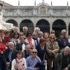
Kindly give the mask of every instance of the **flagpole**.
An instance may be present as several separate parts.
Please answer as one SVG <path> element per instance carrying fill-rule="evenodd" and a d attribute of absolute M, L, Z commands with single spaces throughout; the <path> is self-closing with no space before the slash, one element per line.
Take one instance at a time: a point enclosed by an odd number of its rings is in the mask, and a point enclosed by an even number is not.
<path fill-rule="evenodd" d="M 36 6 L 36 0 L 35 1 L 34 6 Z"/>
<path fill-rule="evenodd" d="M 51 2 L 51 7 L 52 5 L 52 0 Z"/>
<path fill-rule="evenodd" d="M 18 6 L 20 6 L 20 0 L 18 0 Z"/>

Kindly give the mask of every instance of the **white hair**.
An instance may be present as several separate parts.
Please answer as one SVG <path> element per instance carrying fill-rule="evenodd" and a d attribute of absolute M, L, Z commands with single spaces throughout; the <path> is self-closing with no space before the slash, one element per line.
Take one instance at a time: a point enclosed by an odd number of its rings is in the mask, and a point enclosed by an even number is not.
<path fill-rule="evenodd" d="M 25 26 L 24 25 L 23 30 L 26 29 L 28 30 L 28 28 L 29 27 Z"/>
<path fill-rule="evenodd" d="M 16 31 L 16 29 L 19 33 L 19 28 L 18 27 L 14 27 L 14 29 L 12 30 Z"/>
<path fill-rule="evenodd" d="M 36 30 L 40 31 L 40 28 L 39 27 L 35 27 L 34 30 L 34 31 L 38 31 Z"/>
<path fill-rule="evenodd" d="M 64 29 L 60 32 L 63 33 L 67 31 Z"/>
<path fill-rule="evenodd" d="M 8 42 L 8 46 L 12 44 L 13 45 L 15 44 L 12 42 Z"/>
<path fill-rule="evenodd" d="M 34 48 L 30 51 L 34 52 L 33 51 L 37 52 L 37 49 Z"/>
<path fill-rule="evenodd" d="M 66 46 L 65 49 L 69 49 L 70 47 L 68 46 Z"/>
<path fill-rule="evenodd" d="M 70 48 L 69 46 L 66 46 L 64 49 L 64 51 L 69 50 Z"/>

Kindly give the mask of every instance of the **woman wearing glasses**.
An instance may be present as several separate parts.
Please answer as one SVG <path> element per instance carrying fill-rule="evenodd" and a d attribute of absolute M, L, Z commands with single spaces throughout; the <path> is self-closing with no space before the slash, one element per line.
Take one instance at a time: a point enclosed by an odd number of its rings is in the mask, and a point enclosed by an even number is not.
<path fill-rule="evenodd" d="M 56 38 L 54 33 L 51 33 L 49 36 L 49 40 L 46 45 L 47 57 L 47 66 L 48 70 L 53 70 L 53 63 L 54 61 L 57 56 L 59 50 L 59 46 L 57 42 L 56 43 Z"/>

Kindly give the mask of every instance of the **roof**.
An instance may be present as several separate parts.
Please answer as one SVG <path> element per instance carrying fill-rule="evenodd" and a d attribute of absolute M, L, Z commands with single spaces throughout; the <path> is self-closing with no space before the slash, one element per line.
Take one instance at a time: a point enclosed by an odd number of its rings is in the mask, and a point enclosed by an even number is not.
<path fill-rule="evenodd" d="M 17 9 L 19 7 L 21 9 L 33 9 L 35 8 L 33 7 L 38 8 L 38 6 L 43 5 L 43 3 L 40 3 L 36 6 L 14 6 L 10 4 L 0 0 L 0 6 L 4 6 L 5 9 Z M 44 3 L 44 5 L 46 5 L 50 10 L 50 8 L 54 10 L 64 10 L 68 8 L 69 10 L 70 8 L 70 6 L 50 6 L 46 3 Z"/>
<path fill-rule="evenodd" d="M 6 6 L 4 7 L 10 6 L 14 6 L 10 4 L 0 0 L 0 6 Z"/>

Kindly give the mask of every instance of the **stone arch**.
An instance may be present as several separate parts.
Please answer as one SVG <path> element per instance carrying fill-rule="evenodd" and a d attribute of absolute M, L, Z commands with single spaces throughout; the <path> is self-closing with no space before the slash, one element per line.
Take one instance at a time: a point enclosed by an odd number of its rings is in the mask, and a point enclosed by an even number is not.
<path fill-rule="evenodd" d="M 36 27 L 38 27 L 42 30 L 40 31 L 46 32 L 50 32 L 50 25 L 48 21 L 44 19 L 42 19 L 37 22 Z"/>
<path fill-rule="evenodd" d="M 15 20 L 11 19 L 10 19 L 5 22 L 10 23 L 11 23 L 15 26 L 18 26 L 18 24 Z"/>
<path fill-rule="evenodd" d="M 24 19 L 26 20 L 22 20 L 20 24 L 20 31 L 22 31 L 22 27 L 25 26 L 27 26 L 30 32 L 32 33 L 34 30 L 34 26 L 32 21 L 28 19 Z"/>
<path fill-rule="evenodd" d="M 59 19 L 58 19 L 54 21 L 52 27 L 53 30 L 55 30 L 55 33 L 57 37 L 59 36 L 62 29 L 66 29 L 66 24 L 63 20 Z"/>

